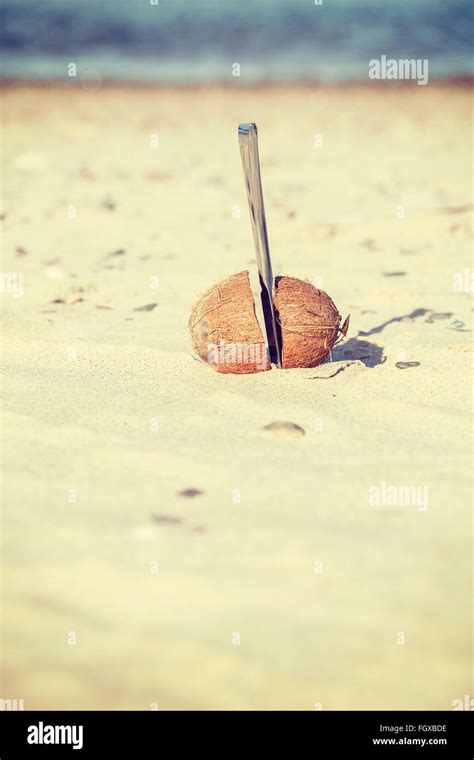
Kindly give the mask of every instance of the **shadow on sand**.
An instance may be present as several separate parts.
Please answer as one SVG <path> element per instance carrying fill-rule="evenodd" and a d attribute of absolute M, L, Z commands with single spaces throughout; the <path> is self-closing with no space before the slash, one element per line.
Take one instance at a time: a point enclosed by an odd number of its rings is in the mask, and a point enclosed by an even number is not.
<path fill-rule="evenodd" d="M 358 360 L 364 363 L 368 367 L 372 368 L 386 362 L 386 356 L 383 355 L 384 347 L 379 346 L 366 340 L 359 340 L 359 336 L 366 337 L 381 333 L 388 325 L 399 322 L 403 319 L 408 318 L 415 319 L 426 315 L 431 310 L 420 308 L 407 314 L 392 318 L 368 331 L 359 331 L 357 337 L 350 339 L 350 340 L 335 347 L 332 352 L 332 361 L 351 360 Z"/>
<path fill-rule="evenodd" d="M 332 350 L 332 361 L 351 360 L 359 360 L 366 366 L 372 368 L 380 364 L 385 363 L 386 359 L 383 355 L 383 348 L 367 341 L 353 338 L 346 342 L 337 346 Z"/>

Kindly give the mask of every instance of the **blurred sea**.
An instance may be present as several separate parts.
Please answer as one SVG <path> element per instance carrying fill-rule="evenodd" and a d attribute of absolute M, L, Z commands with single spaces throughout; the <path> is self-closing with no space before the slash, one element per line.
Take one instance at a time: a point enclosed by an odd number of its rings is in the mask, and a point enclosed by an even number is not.
<path fill-rule="evenodd" d="M 232 75 L 232 63 L 240 63 L 242 82 L 265 80 L 290 81 L 306 79 L 328 82 L 367 79 L 368 61 L 383 54 L 395 58 L 428 58 L 430 77 L 472 74 L 473 0 L 324 0 L 321 6 L 313 0 L 157 0 L 109 0 L 4 0 L 1 18 L 2 78 L 46 79 L 67 78 L 67 63 L 76 62 L 78 72 L 92 70 L 108 80 L 183 83 L 236 80 Z"/>

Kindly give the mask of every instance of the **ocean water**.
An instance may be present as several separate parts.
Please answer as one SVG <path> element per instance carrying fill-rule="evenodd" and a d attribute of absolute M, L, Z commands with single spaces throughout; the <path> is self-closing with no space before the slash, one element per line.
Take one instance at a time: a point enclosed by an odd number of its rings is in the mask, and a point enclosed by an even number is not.
<path fill-rule="evenodd" d="M 107 0 L 3 0 L 0 40 L 2 77 L 46 79 L 67 77 L 68 63 L 75 63 L 79 72 L 90 71 L 103 79 L 184 83 L 234 80 L 235 63 L 240 64 L 240 81 L 278 80 L 291 81 L 299 80 L 340 81 L 367 79 L 368 60 L 384 55 L 395 58 L 428 58 L 431 76 L 472 75 L 473 0 L 322 0 L 321 6 L 313 0 L 157 0 Z"/>

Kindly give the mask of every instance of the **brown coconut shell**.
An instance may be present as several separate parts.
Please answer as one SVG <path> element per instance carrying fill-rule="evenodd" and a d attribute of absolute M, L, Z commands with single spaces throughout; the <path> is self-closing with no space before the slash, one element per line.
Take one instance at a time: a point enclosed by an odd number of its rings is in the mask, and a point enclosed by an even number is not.
<path fill-rule="evenodd" d="M 334 303 L 328 295 L 308 282 L 295 278 L 283 276 L 276 279 L 276 287 L 274 297 L 274 305 L 281 334 L 282 368 L 314 367 L 322 363 L 331 351 L 338 338 L 341 318 Z M 342 330 L 347 330 L 347 319 Z"/>
<path fill-rule="evenodd" d="M 255 373 L 271 369 L 266 343 L 255 314 L 254 296 L 250 286 L 248 271 L 242 271 L 219 282 L 203 294 L 193 307 L 189 322 L 193 347 L 200 358 L 222 373 L 242 374 Z"/>

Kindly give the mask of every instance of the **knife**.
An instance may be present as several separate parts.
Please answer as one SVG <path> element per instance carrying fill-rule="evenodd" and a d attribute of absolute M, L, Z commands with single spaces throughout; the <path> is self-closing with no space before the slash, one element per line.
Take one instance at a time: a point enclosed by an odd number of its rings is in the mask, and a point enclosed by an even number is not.
<path fill-rule="evenodd" d="M 268 239 L 260 169 L 258 146 L 258 133 L 256 123 L 241 123 L 238 128 L 239 143 L 248 199 L 258 272 L 261 288 L 261 296 L 270 361 L 281 368 L 281 357 L 279 335 L 273 302 L 274 284 Z"/>

